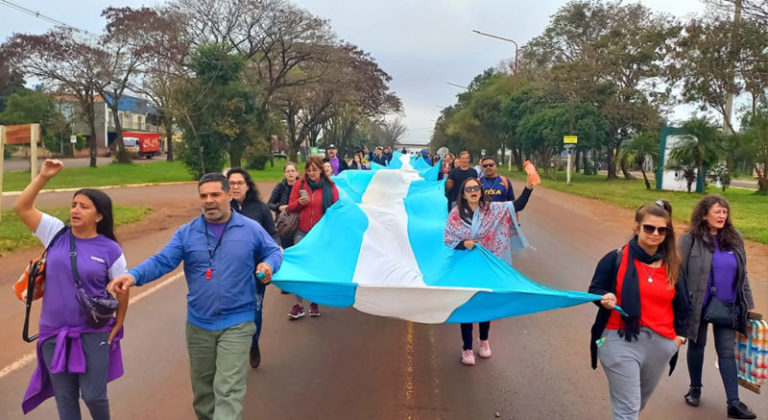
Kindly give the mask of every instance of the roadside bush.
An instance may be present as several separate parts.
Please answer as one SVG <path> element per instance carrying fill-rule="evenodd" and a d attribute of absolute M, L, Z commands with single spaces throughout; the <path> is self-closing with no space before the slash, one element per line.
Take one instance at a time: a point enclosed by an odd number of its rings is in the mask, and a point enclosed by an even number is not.
<path fill-rule="evenodd" d="M 183 161 L 189 172 L 197 179 L 201 178 L 205 173 L 216 172 L 221 172 L 224 166 L 227 155 L 227 149 L 214 141 L 209 139 L 197 139 L 186 131 L 183 137 L 184 141 L 181 144 L 178 150 L 178 156 Z"/>
<path fill-rule="evenodd" d="M 251 146 L 247 147 L 244 153 L 244 157 L 246 162 L 246 167 L 250 169 L 260 170 L 265 170 L 266 164 L 270 158 L 270 144 L 264 137 L 258 137 Z"/>
<path fill-rule="evenodd" d="M 3 155 L 4 159 L 10 159 L 13 155 L 18 149 L 18 145 L 12 145 L 6 144 L 3 151 Z"/>
<path fill-rule="evenodd" d="M 715 165 L 707 171 L 707 178 L 713 183 L 717 183 L 719 182 L 723 192 L 725 192 L 726 188 L 730 186 L 731 178 L 729 171 L 726 164 L 721 162 Z"/>
<path fill-rule="evenodd" d="M 61 135 L 48 134 L 43 137 L 43 147 L 50 151 L 53 155 L 63 157 L 74 157 L 74 150 L 82 150 L 86 145 L 86 138 L 78 133 L 77 138 L 77 142 L 73 145 L 70 141 L 69 135 L 65 136 Z"/>

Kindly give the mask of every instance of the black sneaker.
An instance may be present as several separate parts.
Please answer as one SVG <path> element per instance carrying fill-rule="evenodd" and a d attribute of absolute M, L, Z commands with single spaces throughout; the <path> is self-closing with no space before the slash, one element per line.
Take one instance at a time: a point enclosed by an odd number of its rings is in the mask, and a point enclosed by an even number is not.
<path fill-rule="evenodd" d="M 255 369 L 259 367 L 260 363 L 260 350 L 258 344 L 258 343 L 251 345 L 250 351 L 250 355 L 249 359 L 251 367 Z"/>
<path fill-rule="evenodd" d="M 694 407 L 698 407 L 700 403 L 701 391 L 701 387 L 690 387 L 688 393 L 684 397 L 687 404 Z"/>
<path fill-rule="evenodd" d="M 756 419 L 756 414 L 749 409 L 743 402 L 737 400 L 732 402 L 728 403 L 727 410 L 727 414 L 728 418 L 737 419 Z"/>

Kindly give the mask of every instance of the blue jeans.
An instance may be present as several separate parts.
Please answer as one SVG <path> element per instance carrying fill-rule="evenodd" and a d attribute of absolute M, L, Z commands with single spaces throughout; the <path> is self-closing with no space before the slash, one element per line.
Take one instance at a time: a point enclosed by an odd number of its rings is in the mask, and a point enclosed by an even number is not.
<path fill-rule="evenodd" d="M 460 326 L 463 344 L 463 350 L 473 350 L 473 336 L 472 338 L 473 324 L 471 323 L 461 323 Z M 486 321 L 478 323 L 479 327 L 479 340 L 488 340 L 489 338 L 490 321 Z"/>
<path fill-rule="evenodd" d="M 735 359 L 735 338 L 736 330 L 726 327 L 719 326 L 713 324 L 713 331 L 715 342 L 715 348 L 718 358 L 718 364 L 721 377 L 725 390 L 728 402 L 739 400 L 738 387 L 738 378 L 737 365 Z M 696 342 L 691 341 L 688 346 L 687 359 L 691 387 L 702 387 L 702 373 L 707 333 L 707 328 L 709 324 L 701 319 Z"/>
<path fill-rule="evenodd" d="M 262 315 L 263 307 L 263 301 L 265 296 L 266 284 L 262 283 L 260 280 L 256 279 L 256 303 L 255 316 L 254 320 L 256 327 L 256 332 L 252 338 L 252 345 L 258 345 L 258 341 L 261 333 L 263 319 Z"/>
<path fill-rule="evenodd" d="M 309 232 L 304 232 L 300 230 L 297 230 L 295 235 L 294 238 L 294 245 L 298 244 L 308 233 Z M 303 300 L 300 296 L 296 295 L 296 301 L 299 305 L 303 305 Z"/>

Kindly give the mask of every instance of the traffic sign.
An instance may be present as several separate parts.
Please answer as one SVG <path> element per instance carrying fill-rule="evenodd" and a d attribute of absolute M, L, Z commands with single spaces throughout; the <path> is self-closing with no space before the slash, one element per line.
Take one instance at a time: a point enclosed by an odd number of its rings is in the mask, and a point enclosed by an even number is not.
<path fill-rule="evenodd" d="M 577 136 L 573 135 L 565 135 L 563 138 L 563 142 L 566 144 L 577 144 L 578 139 Z"/>

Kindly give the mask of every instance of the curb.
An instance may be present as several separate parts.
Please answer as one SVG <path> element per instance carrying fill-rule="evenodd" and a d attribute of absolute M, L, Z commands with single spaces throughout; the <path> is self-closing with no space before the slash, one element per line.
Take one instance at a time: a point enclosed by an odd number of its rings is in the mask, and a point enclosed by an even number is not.
<path fill-rule="evenodd" d="M 174 185 L 197 184 L 197 181 L 179 181 L 177 182 L 153 183 L 130 184 L 116 185 L 72 188 L 50 189 L 41 190 L 39 194 L 58 192 L 74 192 L 84 188 L 106 189 L 127 188 L 135 188 L 153 186 L 167 186 Z M 3 192 L 1 197 L 20 195 L 22 191 L 10 191 L 8 192 Z"/>

